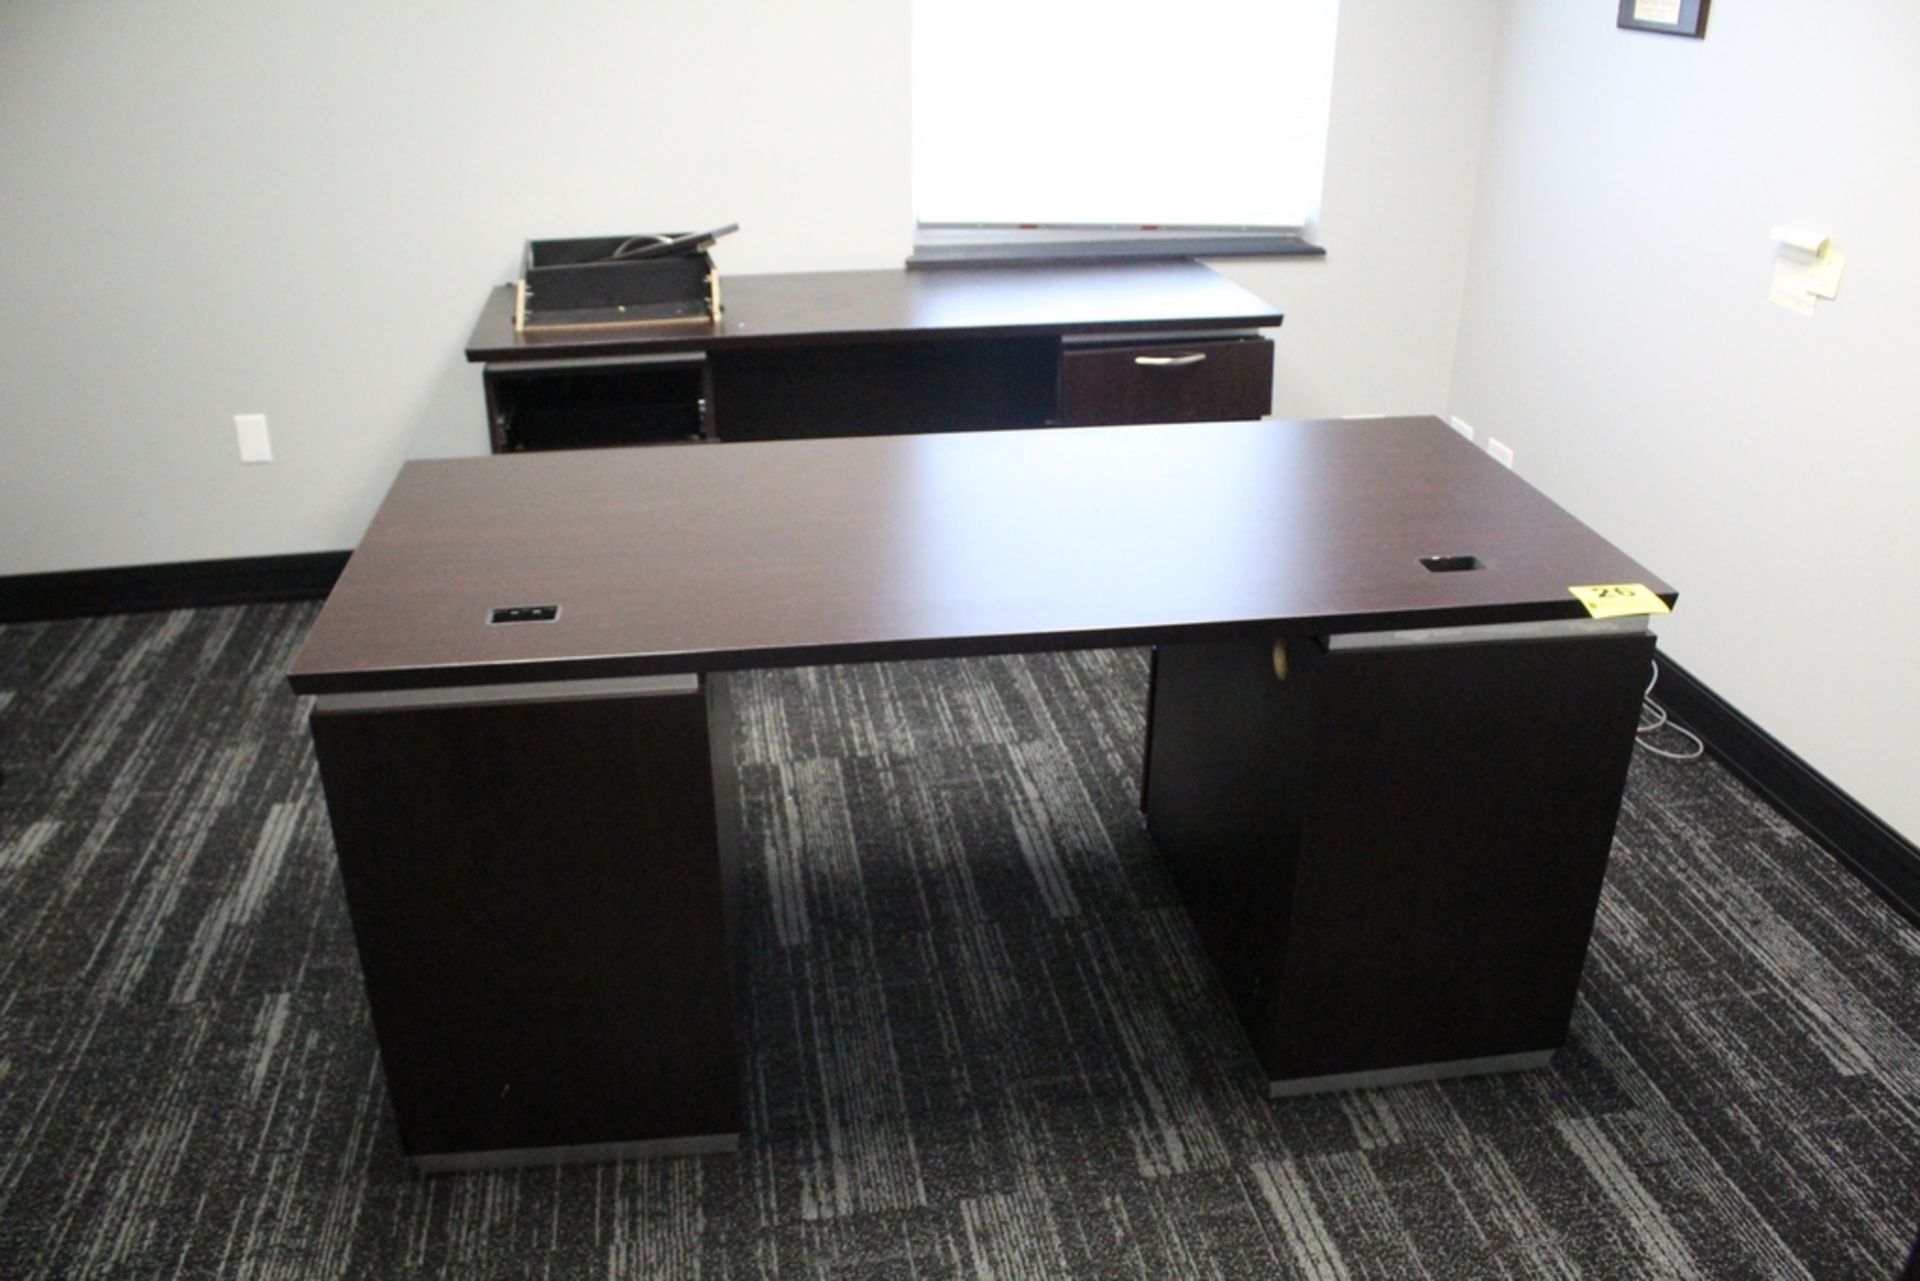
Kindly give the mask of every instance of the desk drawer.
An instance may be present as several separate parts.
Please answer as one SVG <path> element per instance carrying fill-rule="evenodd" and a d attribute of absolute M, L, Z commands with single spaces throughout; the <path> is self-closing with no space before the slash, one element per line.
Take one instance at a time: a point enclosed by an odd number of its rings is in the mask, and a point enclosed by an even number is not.
<path fill-rule="evenodd" d="M 1263 337 L 1176 343 L 1162 342 L 1121 346 L 1068 346 L 1062 351 L 1060 379 L 1060 419 L 1067 425 L 1123 423 L 1239 420 L 1261 418 L 1270 412 L 1272 389 L 1272 342 Z"/>

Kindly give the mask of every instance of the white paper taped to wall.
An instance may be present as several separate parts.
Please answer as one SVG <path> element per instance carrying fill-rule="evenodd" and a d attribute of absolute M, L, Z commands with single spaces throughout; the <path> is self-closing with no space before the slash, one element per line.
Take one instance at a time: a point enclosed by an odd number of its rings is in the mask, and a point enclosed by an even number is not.
<path fill-rule="evenodd" d="M 1777 257 L 1768 299 L 1776 305 L 1804 316 L 1816 314 L 1815 298 L 1808 286 L 1808 265 L 1785 254 Z"/>
<path fill-rule="evenodd" d="M 1771 238 L 1783 247 L 1817 258 L 1826 252 L 1831 242 L 1830 237 L 1811 231 L 1789 226 L 1776 226 L 1771 233 Z"/>
<path fill-rule="evenodd" d="M 1845 254 L 1837 248 L 1829 248 L 1822 251 L 1819 259 L 1808 272 L 1807 291 L 1818 297 L 1830 300 L 1837 298 L 1837 291 L 1841 272 L 1845 264 Z"/>
<path fill-rule="evenodd" d="M 1813 316 L 1817 298 L 1836 298 L 1840 274 L 1845 262 L 1845 255 L 1832 246 L 1831 238 L 1820 233 L 1788 226 L 1776 226 L 1770 234 L 1777 246 L 1769 298 L 1774 304 L 1802 315 Z"/>

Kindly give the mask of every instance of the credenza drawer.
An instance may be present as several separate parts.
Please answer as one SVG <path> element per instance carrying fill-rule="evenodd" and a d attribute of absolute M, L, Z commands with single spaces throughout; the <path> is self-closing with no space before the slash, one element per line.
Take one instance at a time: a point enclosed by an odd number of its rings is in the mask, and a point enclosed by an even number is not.
<path fill-rule="evenodd" d="M 1083 424 L 1242 420 L 1263 417 L 1271 411 L 1273 342 L 1262 337 L 1108 346 L 1067 346 L 1062 353 L 1060 372 L 1060 419 L 1067 425 Z"/>

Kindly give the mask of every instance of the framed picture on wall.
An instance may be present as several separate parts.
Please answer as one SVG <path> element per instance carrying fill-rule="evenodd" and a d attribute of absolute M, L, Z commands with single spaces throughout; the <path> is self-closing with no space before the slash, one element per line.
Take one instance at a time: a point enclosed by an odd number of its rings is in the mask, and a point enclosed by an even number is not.
<path fill-rule="evenodd" d="M 1698 38 L 1704 37 L 1709 0 L 1619 0 L 1617 27 L 1660 32 Z"/>

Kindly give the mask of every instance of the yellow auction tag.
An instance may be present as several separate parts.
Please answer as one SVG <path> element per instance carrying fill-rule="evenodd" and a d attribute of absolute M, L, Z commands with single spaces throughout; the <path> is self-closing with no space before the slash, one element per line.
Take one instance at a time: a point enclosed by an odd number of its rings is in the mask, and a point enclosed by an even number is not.
<path fill-rule="evenodd" d="M 1642 583 L 1605 585 L 1575 586 L 1568 588 L 1585 607 L 1592 618 L 1601 619 L 1640 615 L 1666 614 L 1670 612 L 1668 605 Z"/>

